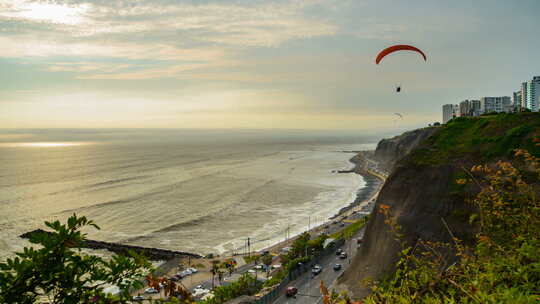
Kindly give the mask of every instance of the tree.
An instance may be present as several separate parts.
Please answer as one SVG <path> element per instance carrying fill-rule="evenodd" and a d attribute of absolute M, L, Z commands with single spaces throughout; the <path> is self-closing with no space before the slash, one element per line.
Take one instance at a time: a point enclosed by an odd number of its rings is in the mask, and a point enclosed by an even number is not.
<path fill-rule="evenodd" d="M 290 258 L 293 259 L 299 257 L 305 256 L 306 254 L 306 249 L 308 245 L 308 241 L 309 241 L 311 237 L 309 233 L 308 232 L 304 232 L 293 242 L 291 251 L 289 254 Z"/>
<path fill-rule="evenodd" d="M 214 280 L 215 282 L 215 276 L 218 272 L 220 267 L 220 261 L 218 260 L 214 260 L 210 263 L 212 263 L 212 288 L 213 290 L 215 286 Z"/>
<path fill-rule="evenodd" d="M 270 254 L 266 254 L 262 256 L 262 262 L 266 267 L 266 272 L 268 278 L 269 272 L 269 268 L 272 262 L 272 256 Z"/>
<path fill-rule="evenodd" d="M 51 303 L 111 303 L 112 296 L 103 293 L 102 288 L 106 283 L 118 286 L 122 291 L 115 303 L 125 303 L 129 297 L 129 289 L 143 286 L 138 279 L 150 270 L 150 264 L 142 257 L 132 252 L 129 253 L 130 257 L 115 255 L 108 261 L 96 256 L 86 255 L 81 254 L 80 250 L 85 240 L 85 235 L 79 230 L 83 227 L 88 226 L 100 229 L 96 224 L 85 217 L 78 217 L 74 214 L 67 220 L 67 224 L 62 224 L 58 221 L 44 223 L 54 232 L 43 232 L 34 234 L 29 241 L 42 247 L 41 248 L 25 247 L 23 251 L 16 253 L 16 257 L 0 264 L 0 303 L 36 303 L 40 297 L 48 297 Z"/>

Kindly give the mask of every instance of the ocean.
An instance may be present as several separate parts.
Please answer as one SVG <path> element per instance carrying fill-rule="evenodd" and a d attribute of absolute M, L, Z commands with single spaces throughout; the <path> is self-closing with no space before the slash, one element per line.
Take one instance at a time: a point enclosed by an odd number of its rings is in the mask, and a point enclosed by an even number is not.
<path fill-rule="evenodd" d="M 43 220 L 64 220 L 74 213 L 86 216 L 100 226 L 101 230 L 85 229 L 91 239 L 206 254 L 229 252 L 244 245 L 246 238 L 251 238 L 252 249 L 261 249 L 285 238 L 287 229 L 293 235 L 324 221 L 354 200 L 357 192 L 365 183 L 361 176 L 354 174 L 339 174 L 335 171 L 354 167 L 348 160 L 354 155 L 345 151 L 374 149 L 376 139 L 345 132 L 323 132 L 288 130 L 227 130 L 137 129 L 87 130 L 50 129 L 46 130 L 0 130 L 0 261 L 30 244 L 17 235 L 38 228 L 44 228 Z"/>

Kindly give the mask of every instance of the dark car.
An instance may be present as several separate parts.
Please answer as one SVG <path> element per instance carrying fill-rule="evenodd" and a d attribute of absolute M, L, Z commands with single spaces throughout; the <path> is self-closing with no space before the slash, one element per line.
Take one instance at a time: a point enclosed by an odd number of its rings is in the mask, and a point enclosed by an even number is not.
<path fill-rule="evenodd" d="M 333 267 L 334 270 L 336 271 L 341 270 L 342 266 L 341 264 L 335 264 Z"/>
<path fill-rule="evenodd" d="M 358 238 L 357 240 L 357 244 L 361 244 L 363 241 L 363 239 L 362 238 Z"/>
<path fill-rule="evenodd" d="M 337 249 L 336 254 L 337 255 L 339 256 L 342 252 L 343 254 L 343 250 L 340 248 L 341 249 Z"/>
<path fill-rule="evenodd" d="M 342 252 L 339 256 L 340 259 L 346 259 L 347 257 L 347 253 L 346 252 Z"/>
<path fill-rule="evenodd" d="M 290 286 L 289 288 L 288 286 L 285 292 L 286 296 L 289 297 L 293 297 L 298 293 L 298 289 L 296 287 Z"/>
<path fill-rule="evenodd" d="M 338 226 L 343 227 L 345 226 L 345 223 L 339 223 L 341 224 Z"/>

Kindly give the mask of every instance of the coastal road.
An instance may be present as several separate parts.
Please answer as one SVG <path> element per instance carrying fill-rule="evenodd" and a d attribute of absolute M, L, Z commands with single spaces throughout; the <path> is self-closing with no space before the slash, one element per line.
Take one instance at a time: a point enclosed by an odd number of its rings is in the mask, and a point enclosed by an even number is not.
<path fill-rule="evenodd" d="M 295 286 L 298 290 L 298 295 L 294 298 L 285 297 L 284 291 L 273 303 L 276 304 L 313 304 L 322 303 L 322 299 L 319 287 L 322 280 L 327 288 L 335 282 L 338 277 L 350 264 L 351 259 L 353 258 L 357 251 L 356 238 L 363 238 L 365 228 L 362 228 L 352 239 L 348 241 L 342 246 L 340 248 L 348 254 L 348 259 L 341 259 L 336 255 L 330 255 L 320 261 L 319 265 L 322 266 L 322 271 L 320 274 L 313 276 L 311 272 L 307 272 L 294 281 L 290 282 L 287 286 Z M 337 263 L 342 264 L 342 269 L 338 271 L 333 270 L 333 266 Z"/>
<path fill-rule="evenodd" d="M 313 233 L 313 236 L 316 236 L 323 232 L 328 234 L 332 234 L 340 231 L 348 226 L 353 222 L 358 220 L 365 216 L 365 215 L 360 212 L 358 212 L 345 217 L 340 220 L 336 220 L 325 225 L 325 226 L 329 228 L 324 229 L 319 233 Z M 255 263 L 254 262 L 238 267 L 232 274 L 237 276 L 245 273 L 254 267 Z M 208 289 L 212 289 L 212 281 L 208 280 L 199 284 L 203 288 Z M 349 260 L 340 260 L 342 262 L 336 262 L 330 265 L 330 270 L 333 266 L 333 264 L 338 263 L 342 264 L 345 267 Z M 363 229 L 356 234 L 355 238 L 362 237 L 363 233 Z M 257 275 L 262 277 L 267 275 L 261 271 L 257 271 Z M 227 273 L 224 278 L 224 285 L 228 284 L 227 279 L 229 276 Z M 192 286 L 189 290 L 193 292 L 196 286 Z M 190 277 L 185 277 L 182 281 L 186 280 L 190 280 Z M 337 256 L 333 256 L 334 259 L 331 261 L 338 260 Z M 343 250 L 348 252 L 348 248 L 343 247 Z M 218 286 L 217 279 L 216 277 L 216 286 Z M 319 285 L 316 285 L 317 291 Z M 356 246 L 355 243 L 351 248 Z M 274 257 L 275 260 L 278 257 Z"/>

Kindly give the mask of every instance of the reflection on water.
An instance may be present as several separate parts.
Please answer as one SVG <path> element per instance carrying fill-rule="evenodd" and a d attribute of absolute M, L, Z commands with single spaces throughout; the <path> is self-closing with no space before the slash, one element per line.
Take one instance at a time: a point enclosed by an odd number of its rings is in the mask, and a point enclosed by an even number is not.
<path fill-rule="evenodd" d="M 18 142 L 16 143 L 0 143 L 0 147 L 32 147 L 37 148 L 58 147 L 62 147 L 77 146 L 93 144 L 90 142 Z"/>

